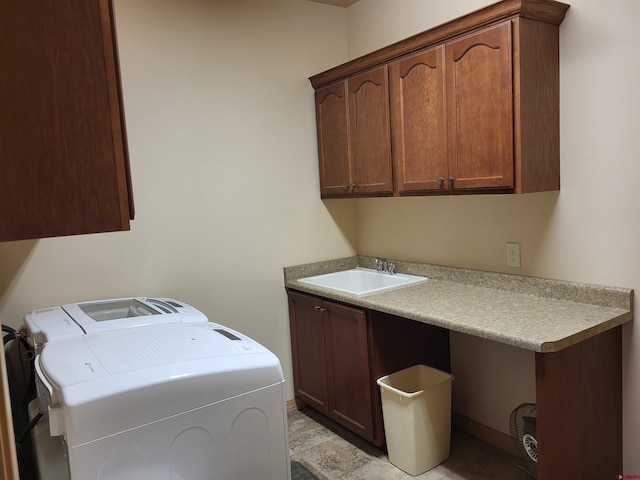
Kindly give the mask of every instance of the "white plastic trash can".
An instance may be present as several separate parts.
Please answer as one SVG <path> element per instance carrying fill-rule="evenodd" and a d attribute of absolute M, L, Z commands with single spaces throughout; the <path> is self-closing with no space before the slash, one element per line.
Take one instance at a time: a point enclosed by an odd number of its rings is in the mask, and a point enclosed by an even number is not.
<path fill-rule="evenodd" d="M 393 464 L 411 475 L 420 475 L 448 459 L 450 451 L 451 425 L 451 383 L 454 377 L 446 372 L 423 365 L 417 365 L 377 379 L 381 392 L 384 425 L 389 461 Z"/>

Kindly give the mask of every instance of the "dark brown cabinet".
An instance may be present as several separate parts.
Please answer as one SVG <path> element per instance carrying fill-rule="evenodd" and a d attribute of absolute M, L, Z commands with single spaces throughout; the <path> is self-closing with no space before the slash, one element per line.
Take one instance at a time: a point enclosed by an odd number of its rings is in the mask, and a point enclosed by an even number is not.
<path fill-rule="evenodd" d="M 332 122 L 335 131 L 344 127 L 342 133 L 333 136 L 346 141 L 347 150 L 361 148 L 365 139 L 374 150 L 385 140 L 381 124 L 371 125 L 388 119 L 390 123 L 393 166 L 394 195 L 409 195 L 447 193 L 523 193 L 559 190 L 559 27 L 569 6 L 556 1 L 504 0 L 309 78 L 317 92 L 339 82 L 348 82 L 365 72 L 388 70 L 390 112 L 387 118 L 381 110 L 365 109 L 369 123 L 365 125 L 368 137 L 355 135 L 352 131 L 364 115 L 356 118 L 348 111 L 348 122 Z M 327 178 L 326 171 L 337 171 L 320 153 L 321 178 Z M 321 137 L 319 125 L 319 144 L 325 152 L 330 150 L 328 137 Z M 369 169 L 369 175 L 377 174 L 376 164 L 361 163 L 362 169 Z M 385 189 L 362 189 L 362 193 L 388 195 Z M 376 79 L 370 85 L 383 85 L 385 79 Z M 353 185 L 345 182 L 343 192 Z"/>
<path fill-rule="evenodd" d="M 0 55 L 2 66 L 0 70 L 0 97 L 2 101 L 0 112 L 0 241 L 122 230 L 127 230 L 134 215 L 112 4 L 111 0 L 62 0 L 55 2 L 25 1 L 4 3 L 0 11 Z"/>
<path fill-rule="evenodd" d="M 465 190 L 498 191 L 521 193 L 560 190 L 559 131 L 559 41 L 557 24 L 518 16 L 446 43 L 447 126 L 449 167 L 448 188 L 453 192 Z M 548 2 L 563 15 L 567 5 Z"/>
<path fill-rule="evenodd" d="M 397 193 L 401 195 L 425 192 L 438 192 L 491 189 L 512 189 L 514 173 L 513 142 L 513 115 L 511 25 L 509 21 L 500 25 L 440 46 L 434 47 L 394 62 L 390 65 L 391 113 Z"/>
<path fill-rule="evenodd" d="M 366 314 L 363 310 L 296 293 L 290 293 L 289 298 L 293 357 L 294 361 L 294 385 L 296 397 L 353 431 L 368 439 L 373 440 L 373 427 L 367 327 Z"/>
<path fill-rule="evenodd" d="M 450 190 L 469 189 L 512 189 L 514 185 L 513 128 L 513 108 L 511 22 L 507 21 L 491 28 L 446 44 L 446 50 L 448 161 L 449 168 L 446 185 Z"/>
<path fill-rule="evenodd" d="M 353 431 L 367 438 L 373 435 L 373 427 L 371 391 L 372 380 L 369 365 L 369 354 L 366 312 L 360 309 L 325 301 L 323 301 L 325 328 L 325 358 L 327 369 L 327 379 L 329 415 Z"/>
<path fill-rule="evenodd" d="M 292 353 L 294 364 L 294 380 L 295 396 L 324 414 L 328 414 L 327 370 L 325 356 L 325 332 L 322 308 L 322 301 L 315 297 L 290 293 L 289 298 L 290 323 L 292 346 Z"/>
<path fill-rule="evenodd" d="M 427 191 L 439 191 L 447 188 L 447 179 L 449 175 L 447 152 L 444 46 L 424 50 L 391 63 L 389 67 L 393 153 L 396 190 L 399 194 L 409 194 Z"/>
<path fill-rule="evenodd" d="M 351 178 L 349 160 L 348 133 L 347 129 L 348 123 L 346 79 L 315 91 L 316 119 L 318 146 L 320 182 L 321 196 L 326 197 L 347 195 L 351 189 Z"/>
<path fill-rule="evenodd" d="M 387 67 L 383 66 L 362 73 L 317 90 L 315 94 L 321 193 L 323 198 L 332 197 L 382 195 L 389 195 L 393 193 L 389 117 L 389 101 Z"/>
<path fill-rule="evenodd" d="M 376 383 L 377 378 L 421 362 L 450 372 L 449 347 L 449 335 L 447 330 L 397 317 L 346 305 L 294 291 L 288 291 L 295 395 L 300 402 L 312 407 L 375 445 L 384 445 L 384 431 L 379 388 Z"/>

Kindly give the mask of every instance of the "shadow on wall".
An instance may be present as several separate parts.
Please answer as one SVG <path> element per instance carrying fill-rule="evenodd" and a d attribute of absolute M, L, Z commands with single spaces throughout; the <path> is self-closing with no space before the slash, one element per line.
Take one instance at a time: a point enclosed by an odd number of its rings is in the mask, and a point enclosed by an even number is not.
<path fill-rule="evenodd" d="M 358 199 L 357 224 L 358 253 L 362 255 L 379 256 L 412 261 L 486 270 L 509 271 L 506 265 L 506 242 L 516 242 L 522 245 L 522 264 L 518 274 L 533 274 L 541 268 L 543 263 L 550 261 L 548 246 L 553 240 L 554 223 L 560 196 L 559 191 L 518 195 L 475 195 Z"/>
<path fill-rule="evenodd" d="M 342 234 L 344 239 L 348 242 L 354 252 L 358 253 L 359 244 L 358 243 L 358 229 L 357 202 L 352 199 L 334 199 L 322 200 L 325 207 Z"/>
<path fill-rule="evenodd" d="M 38 240 L 22 240 L 24 241 L 0 242 L 0 307 L 8 295 L 14 280 L 21 270 L 37 244 Z"/>

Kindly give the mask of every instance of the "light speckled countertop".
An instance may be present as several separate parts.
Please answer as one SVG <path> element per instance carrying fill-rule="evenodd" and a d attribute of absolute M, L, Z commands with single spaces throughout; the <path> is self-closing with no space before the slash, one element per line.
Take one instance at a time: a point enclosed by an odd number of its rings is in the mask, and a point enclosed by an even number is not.
<path fill-rule="evenodd" d="M 373 310 L 391 314 L 542 353 L 557 351 L 632 320 L 633 290 L 489 272 L 396 261 L 397 272 L 425 276 L 430 279 L 426 282 L 389 291 L 362 296 L 353 295 L 300 282 L 296 279 L 358 267 L 375 268 L 373 258 L 360 256 L 284 268 L 285 287 Z"/>

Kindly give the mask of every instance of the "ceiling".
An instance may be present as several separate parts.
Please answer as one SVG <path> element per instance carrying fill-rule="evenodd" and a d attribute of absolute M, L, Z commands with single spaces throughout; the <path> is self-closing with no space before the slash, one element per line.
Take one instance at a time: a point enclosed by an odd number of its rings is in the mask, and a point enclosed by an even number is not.
<path fill-rule="evenodd" d="M 308 1 L 313 1 L 319 3 L 327 4 L 336 6 L 347 7 L 357 2 L 359 0 L 310 0 Z"/>

